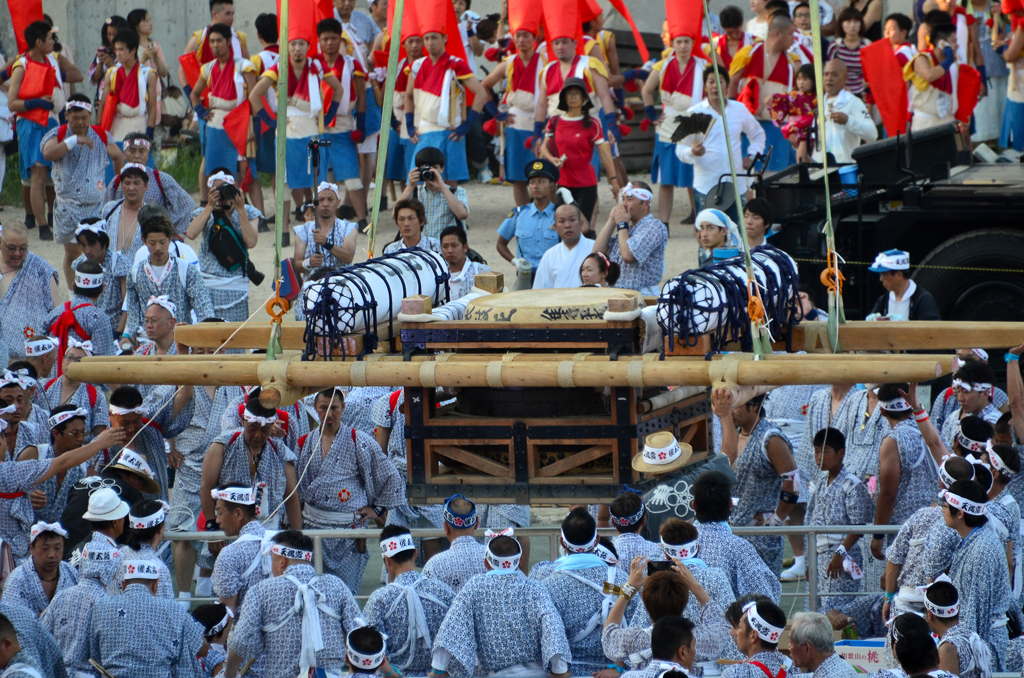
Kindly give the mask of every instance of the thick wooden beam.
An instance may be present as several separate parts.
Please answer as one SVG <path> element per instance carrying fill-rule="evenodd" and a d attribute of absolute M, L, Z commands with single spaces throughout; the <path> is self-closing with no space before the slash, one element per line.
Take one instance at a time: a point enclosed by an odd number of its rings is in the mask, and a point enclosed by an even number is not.
<path fill-rule="evenodd" d="M 999 349 L 1019 345 L 1024 338 L 1024 323 L 1006 322 L 894 321 L 853 321 L 839 326 L 840 347 L 844 351 L 863 351 L 912 350 L 939 351 L 969 348 Z M 793 328 L 793 350 L 803 349 L 809 352 L 828 352 L 828 346 L 825 322 L 806 322 Z"/>

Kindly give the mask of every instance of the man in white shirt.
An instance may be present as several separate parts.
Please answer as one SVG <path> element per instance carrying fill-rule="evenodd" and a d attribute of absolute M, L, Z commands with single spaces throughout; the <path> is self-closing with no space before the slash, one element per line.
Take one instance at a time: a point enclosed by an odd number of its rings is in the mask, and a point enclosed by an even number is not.
<path fill-rule="evenodd" d="M 694 166 L 694 180 L 695 208 L 698 212 L 704 209 L 705 196 L 718 182 L 721 176 L 730 172 L 729 157 L 725 142 L 724 127 L 721 122 L 724 99 L 733 157 L 737 159 L 743 157 L 742 166 L 745 171 L 753 164 L 753 156 L 764 151 L 766 135 L 758 121 L 742 103 L 726 99 L 720 93 L 713 67 L 707 67 L 703 74 L 706 99 L 686 110 L 688 114 L 699 113 L 709 114 L 716 120 L 704 140 L 692 145 L 681 143 L 676 145 L 676 152 L 679 159 Z M 727 88 L 730 79 L 726 69 L 719 68 L 723 88 Z M 749 142 L 746 158 L 742 153 L 741 135 L 746 135 Z M 740 193 L 747 191 L 747 183 L 744 178 L 738 177 Z M 738 221 L 737 215 L 732 214 L 733 219 Z"/>
<path fill-rule="evenodd" d="M 539 264 L 534 281 L 533 289 L 569 288 L 582 286 L 582 281 L 579 273 L 583 260 L 593 252 L 593 241 L 582 236 L 582 223 L 584 218 L 578 206 L 574 203 L 567 203 L 558 207 L 555 212 L 555 229 L 559 234 L 560 242 L 546 251 Z"/>
<path fill-rule="evenodd" d="M 836 58 L 826 63 L 823 72 L 823 85 L 825 92 L 825 129 L 823 149 L 834 156 L 836 162 L 841 164 L 853 162 L 852 153 L 858 146 L 877 140 L 877 129 L 861 99 L 846 90 L 847 70 L 846 64 Z M 815 149 L 812 155 L 814 162 L 818 163 L 822 162 L 822 150 Z"/>

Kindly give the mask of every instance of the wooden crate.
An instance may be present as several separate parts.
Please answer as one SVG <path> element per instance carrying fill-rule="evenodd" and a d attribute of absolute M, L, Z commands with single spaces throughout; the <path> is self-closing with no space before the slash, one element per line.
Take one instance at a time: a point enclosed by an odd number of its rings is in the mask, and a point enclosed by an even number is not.
<path fill-rule="evenodd" d="M 407 487 L 411 503 L 440 503 L 453 494 L 466 492 L 469 484 L 475 500 L 482 502 L 532 504 L 608 502 L 620 493 L 624 483 L 641 490 L 655 483 L 633 470 L 630 461 L 638 452 L 645 436 L 666 429 L 694 448 L 694 462 L 702 459 L 710 448 L 709 401 L 704 393 L 652 412 L 637 414 L 637 389 L 611 388 L 610 414 L 568 418 L 506 418 L 463 415 L 448 408 L 437 409 L 433 389 L 407 388 L 405 406 L 408 467 Z M 572 390 L 566 390 L 566 398 L 572 398 Z"/>

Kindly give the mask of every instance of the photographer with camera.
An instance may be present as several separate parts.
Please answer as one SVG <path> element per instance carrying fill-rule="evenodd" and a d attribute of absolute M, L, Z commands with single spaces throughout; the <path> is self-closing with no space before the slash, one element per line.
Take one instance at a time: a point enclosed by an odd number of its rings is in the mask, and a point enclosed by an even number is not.
<path fill-rule="evenodd" d="M 446 160 L 444 155 L 439 149 L 432 147 L 425 147 L 415 154 L 415 167 L 409 172 L 407 184 L 398 200 L 416 199 L 424 205 L 427 225 L 424 235 L 438 240 L 442 231 L 451 226 L 465 227 L 465 220 L 469 217 L 468 199 L 465 189 L 457 186 L 453 191 L 442 178 Z"/>
<path fill-rule="evenodd" d="M 174 228 L 169 218 L 164 214 L 159 213 L 140 223 L 142 240 L 149 253 L 148 258 L 132 266 L 127 279 L 127 291 L 125 305 L 127 321 L 119 343 L 123 350 L 133 350 L 137 347 L 136 338 L 145 324 L 146 312 L 151 299 L 162 298 L 167 300 L 177 322 L 190 323 L 193 309 L 200 320 L 214 316 L 214 308 L 206 286 L 198 269 L 179 258 L 170 256 Z"/>
<path fill-rule="evenodd" d="M 207 181 L 210 190 L 209 201 L 205 207 L 196 210 L 186 232 L 186 239 L 193 240 L 202 235 L 199 251 L 200 268 L 213 305 L 213 315 L 229 322 L 246 320 L 249 316 L 248 298 L 250 281 L 259 286 L 265 277 L 257 270 L 249 258 L 249 251 L 256 246 L 258 237 L 256 225 L 263 215 L 256 208 L 245 204 L 243 193 L 237 188 L 234 176 L 228 169 L 221 167 L 213 170 Z"/>
<path fill-rule="evenodd" d="M 338 185 L 324 181 L 318 185 L 315 208 L 316 214 L 315 220 L 294 227 L 296 238 L 293 261 L 296 272 L 303 274 L 307 277 L 318 269 L 334 270 L 352 263 L 355 253 L 357 233 L 357 223 L 337 218 L 337 211 L 341 200 Z"/>

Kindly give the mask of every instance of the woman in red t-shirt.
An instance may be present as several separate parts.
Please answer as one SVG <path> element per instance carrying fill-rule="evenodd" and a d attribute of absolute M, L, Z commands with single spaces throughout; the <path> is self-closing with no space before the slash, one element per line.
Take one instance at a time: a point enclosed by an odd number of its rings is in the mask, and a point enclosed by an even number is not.
<path fill-rule="evenodd" d="M 549 119 L 541 154 L 561 169 L 559 185 L 568 189 L 590 225 L 597 223 L 598 209 L 598 176 L 592 164 L 595 147 L 606 172 L 613 194 L 616 198 L 621 185 L 616 177 L 611 152 L 602 130 L 601 123 L 590 115 L 592 103 L 583 80 L 578 78 L 567 78 L 560 92 L 558 108 L 566 113 Z"/>

